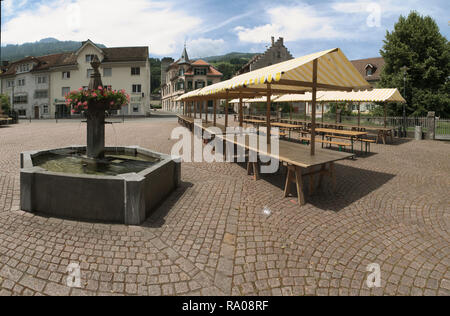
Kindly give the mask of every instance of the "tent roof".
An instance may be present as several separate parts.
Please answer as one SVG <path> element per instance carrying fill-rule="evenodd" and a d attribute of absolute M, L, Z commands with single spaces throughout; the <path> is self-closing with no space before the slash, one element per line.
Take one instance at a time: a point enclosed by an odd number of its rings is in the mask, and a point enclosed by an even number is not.
<path fill-rule="evenodd" d="M 242 95 L 252 97 L 259 95 L 263 95 L 267 92 L 269 83 L 272 94 L 282 94 L 303 92 L 312 90 L 313 67 L 313 63 L 316 58 L 318 62 L 317 85 L 317 90 L 340 90 L 365 89 L 370 88 L 369 84 L 345 56 L 339 48 L 335 48 L 294 59 L 256 70 L 204 88 L 195 95 L 190 97 L 197 97 L 208 96 L 221 97 L 227 95 L 233 98 Z M 183 95 L 181 99 L 187 99 Z"/>
<path fill-rule="evenodd" d="M 267 96 L 262 96 L 264 97 L 253 98 L 249 98 L 243 99 L 243 103 L 266 103 L 267 101 Z M 234 99 L 228 102 L 231 104 L 236 104 L 240 102 L 240 100 L 238 99 Z M 271 101 L 274 102 L 280 97 L 275 95 L 273 96 L 271 96 Z"/>
<path fill-rule="evenodd" d="M 405 100 L 397 89 L 374 89 L 370 91 L 345 92 L 341 91 L 324 91 L 318 92 L 317 97 L 317 102 L 388 102 L 405 103 Z M 312 98 L 312 93 L 306 93 L 304 94 L 290 94 L 284 95 L 277 99 L 273 102 L 311 102 Z"/>

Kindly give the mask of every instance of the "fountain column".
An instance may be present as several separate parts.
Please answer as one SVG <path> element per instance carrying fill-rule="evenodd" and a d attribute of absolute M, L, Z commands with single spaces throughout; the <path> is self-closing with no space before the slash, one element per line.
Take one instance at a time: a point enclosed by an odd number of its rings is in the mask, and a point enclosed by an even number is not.
<path fill-rule="evenodd" d="M 105 108 L 103 104 L 97 104 L 93 103 L 88 105 L 87 116 L 87 157 L 95 159 L 104 157 L 105 145 Z M 88 89 L 92 91 L 97 89 L 103 86 L 99 70 L 100 62 L 97 56 L 95 56 L 91 63 L 94 72 L 91 76 Z"/>

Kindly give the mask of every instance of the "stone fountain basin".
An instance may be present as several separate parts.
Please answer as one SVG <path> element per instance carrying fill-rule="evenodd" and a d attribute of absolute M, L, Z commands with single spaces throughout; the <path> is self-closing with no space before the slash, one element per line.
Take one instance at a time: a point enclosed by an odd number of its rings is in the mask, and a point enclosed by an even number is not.
<path fill-rule="evenodd" d="M 105 148 L 105 152 L 122 153 L 134 156 L 138 155 L 161 159 L 150 167 L 138 173 L 121 174 L 116 176 L 106 176 L 61 173 L 48 171 L 40 167 L 33 165 L 33 159 L 59 150 L 64 151 L 70 150 L 85 151 L 87 147 L 79 146 L 71 146 L 71 147 L 21 153 L 20 192 L 21 209 L 28 212 L 37 213 L 54 217 L 86 221 L 117 223 L 129 225 L 141 225 L 176 188 L 180 183 L 181 163 L 179 159 L 174 159 L 170 156 L 159 153 L 135 146 L 127 147 L 113 147 Z"/>

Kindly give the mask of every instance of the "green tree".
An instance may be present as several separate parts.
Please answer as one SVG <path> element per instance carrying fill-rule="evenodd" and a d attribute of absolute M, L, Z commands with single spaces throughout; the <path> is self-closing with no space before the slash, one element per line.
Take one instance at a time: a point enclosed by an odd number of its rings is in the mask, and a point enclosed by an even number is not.
<path fill-rule="evenodd" d="M 161 60 L 156 58 L 150 58 L 151 79 L 151 93 L 158 93 L 160 92 L 161 80 Z"/>
<path fill-rule="evenodd" d="M 11 106 L 10 101 L 8 96 L 3 94 L 0 94 L 0 109 L 1 109 L 3 113 L 9 113 L 11 108 Z"/>
<path fill-rule="evenodd" d="M 450 48 L 448 40 L 441 34 L 435 21 L 429 16 L 424 17 L 413 10 L 407 17 L 401 15 L 392 32 L 387 32 L 383 47 L 380 53 L 386 63 L 381 76 L 380 87 L 393 88 L 398 88 L 407 100 L 407 115 L 425 115 L 429 111 L 435 111 L 438 116 L 450 117 L 450 84 L 448 80 L 450 73 Z M 389 114 L 401 115 L 403 106 L 399 104 L 389 106 Z M 404 90 L 404 74 L 402 70 L 404 66 L 408 67 L 406 78 L 406 94 Z"/>

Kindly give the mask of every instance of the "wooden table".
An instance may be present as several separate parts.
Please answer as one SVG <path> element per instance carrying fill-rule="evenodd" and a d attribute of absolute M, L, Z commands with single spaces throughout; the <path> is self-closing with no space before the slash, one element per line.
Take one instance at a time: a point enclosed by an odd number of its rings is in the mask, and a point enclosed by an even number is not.
<path fill-rule="evenodd" d="M 303 176 L 310 176 L 310 186 L 309 190 L 310 196 L 314 191 L 314 176 L 319 175 L 319 185 L 321 185 L 324 176 L 328 176 L 331 180 L 334 191 L 336 187 L 335 162 L 354 157 L 354 154 L 330 151 L 322 149 L 316 149 L 316 155 L 311 157 L 309 147 L 296 143 L 280 140 L 279 143 L 279 155 L 271 153 L 271 145 L 267 145 L 266 149 L 253 147 L 249 145 L 249 136 L 244 137 L 235 137 L 230 140 L 227 136 L 216 136 L 226 142 L 231 142 L 238 146 L 243 147 L 246 151 L 255 152 L 260 155 L 272 158 L 286 164 L 288 168 L 284 192 L 286 198 L 291 192 L 291 184 L 293 181 L 296 185 L 298 198 L 298 202 L 301 206 L 305 204 Z M 249 175 L 252 169 L 256 181 L 258 178 L 258 162 L 248 162 L 246 167 Z M 319 170 L 311 170 L 315 168 L 319 168 Z"/>
<path fill-rule="evenodd" d="M 346 130 L 329 129 L 325 128 L 316 128 L 315 131 L 323 134 L 323 140 L 327 135 L 334 136 L 332 135 L 342 136 L 346 136 L 350 137 L 352 150 L 352 153 L 354 153 L 354 143 L 355 139 L 356 141 L 363 136 L 367 136 L 367 132 L 350 131 Z"/>
<path fill-rule="evenodd" d="M 299 125 L 284 123 L 280 123 L 274 122 L 270 124 L 272 125 L 270 126 L 286 129 L 289 131 L 289 138 L 291 138 L 291 131 L 296 129 L 300 129 L 304 126 L 300 125 Z"/>

